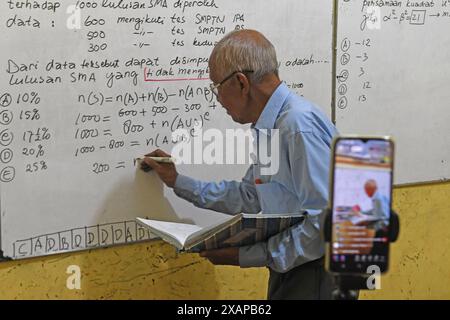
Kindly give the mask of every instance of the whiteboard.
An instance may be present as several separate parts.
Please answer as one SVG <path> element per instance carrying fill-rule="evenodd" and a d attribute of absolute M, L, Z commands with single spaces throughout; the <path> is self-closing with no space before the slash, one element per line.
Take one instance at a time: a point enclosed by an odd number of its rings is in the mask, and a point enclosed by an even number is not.
<path fill-rule="evenodd" d="M 336 123 L 340 133 L 351 133 L 379 135 L 390 135 L 394 138 L 396 149 L 394 183 L 399 184 L 450 179 L 450 92 L 449 88 L 450 58 L 450 1 L 344 1 L 340 0 L 338 9 L 337 48 Z"/>
<path fill-rule="evenodd" d="M 281 77 L 293 90 L 318 104 L 327 115 L 331 115 L 332 39 L 332 2 L 327 0 L 314 1 L 210 0 L 195 1 L 155 0 L 135 1 L 104 0 L 95 2 L 78 1 L 78 8 L 68 7 L 77 2 L 36 1 L 29 7 L 1 2 L 0 7 L 2 46 L 0 53 L 0 120 L 0 171 L 1 245 L 4 255 L 15 259 L 147 240 L 152 236 L 134 223 L 135 217 L 142 217 L 194 223 L 205 226 L 223 218 L 221 214 L 199 209 L 175 196 L 172 190 L 165 188 L 153 173 L 145 173 L 135 167 L 133 159 L 158 148 L 171 151 L 171 132 L 179 126 L 190 129 L 194 123 L 200 123 L 204 129 L 217 128 L 223 131 L 229 128 L 238 128 L 217 103 L 209 90 L 207 59 L 215 42 L 234 28 L 252 28 L 262 31 L 277 47 Z M 181 165 L 178 172 L 204 180 L 241 179 L 249 164 L 235 165 Z"/>

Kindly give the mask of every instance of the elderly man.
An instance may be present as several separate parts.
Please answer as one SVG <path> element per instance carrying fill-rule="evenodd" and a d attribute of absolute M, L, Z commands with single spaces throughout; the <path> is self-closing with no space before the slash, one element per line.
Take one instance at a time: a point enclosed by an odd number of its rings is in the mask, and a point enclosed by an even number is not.
<path fill-rule="evenodd" d="M 236 265 L 243 267 L 268 267 L 270 272 L 268 294 L 268 299 L 331 299 L 332 281 L 323 268 L 324 245 L 321 239 L 320 218 L 321 209 L 326 208 L 328 201 L 328 178 L 331 142 L 336 130 L 332 123 L 309 101 L 292 93 L 278 76 L 278 63 L 274 46 L 260 33 L 253 30 L 241 30 L 228 33 L 215 47 L 209 59 L 211 86 L 219 101 L 234 121 L 243 124 L 250 123 L 258 136 L 265 134 L 271 139 L 270 129 L 279 130 L 279 171 L 269 176 L 262 174 L 259 163 L 252 164 L 241 181 L 203 182 L 177 173 L 175 165 L 158 163 L 147 157 L 142 164 L 152 167 L 167 186 L 173 188 L 176 194 L 199 207 L 230 214 L 242 212 L 266 214 L 307 211 L 306 217 L 303 222 L 272 237 L 266 242 L 244 247 L 213 250 L 202 252 L 201 256 L 208 258 L 213 264 Z M 155 150 L 147 156 L 170 156 L 161 150 Z"/>
<path fill-rule="evenodd" d="M 385 195 L 381 194 L 378 190 L 377 182 L 373 179 L 370 179 L 365 182 L 364 187 L 365 192 L 368 197 L 372 199 L 372 209 L 365 211 L 360 210 L 359 206 L 355 206 L 353 210 L 356 214 L 362 217 L 369 216 L 378 219 L 376 220 L 369 220 L 365 222 L 363 221 L 360 223 L 367 225 L 372 228 L 376 230 L 377 232 L 383 229 L 386 229 L 389 223 L 390 206 L 389 199 Z"/>

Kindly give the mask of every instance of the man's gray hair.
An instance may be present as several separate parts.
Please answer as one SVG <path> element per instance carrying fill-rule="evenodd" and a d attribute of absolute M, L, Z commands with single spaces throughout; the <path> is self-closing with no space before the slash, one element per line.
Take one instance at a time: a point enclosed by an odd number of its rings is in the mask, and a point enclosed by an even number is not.
<path fill-rule="evenodd" d="M 214 66 L 223 77 L 233 72 L 238 71 L 252 70 L 252 73 L 247 74 L 250 80 L 256 83 L 260 82 L 265 75 L 273 73 L 278 76 L 278 63 L 275 49 L 271 42 L 260 33 L 253 30 L 237 30 L 229 33 L 217 43 L 211 54 L 211 58 L 210 65 Z"/>

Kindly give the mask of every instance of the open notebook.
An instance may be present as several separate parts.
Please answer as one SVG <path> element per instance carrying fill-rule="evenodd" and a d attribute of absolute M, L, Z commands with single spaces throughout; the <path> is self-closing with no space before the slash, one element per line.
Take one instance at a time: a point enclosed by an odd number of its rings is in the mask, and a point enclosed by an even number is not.
<path fill-rule="evenodd" d="M 143 226 L 149 228 L 150 232 L 176 247 L 180 251 L 198 252 L 204 250 L 208 250 L 227 247 L 240 246 L 248 245 L 266 240 L 270 237 L 294 225 L 302 222 L 304 218 L 304 214 L 298 213 L 296 214 L 239 214 L 232 216 L 227 220 L 204 228 L 191 224 L 179 223 L 155 220 L 151 220 L 140 218 L 136 218 L 137 222 Z"/>

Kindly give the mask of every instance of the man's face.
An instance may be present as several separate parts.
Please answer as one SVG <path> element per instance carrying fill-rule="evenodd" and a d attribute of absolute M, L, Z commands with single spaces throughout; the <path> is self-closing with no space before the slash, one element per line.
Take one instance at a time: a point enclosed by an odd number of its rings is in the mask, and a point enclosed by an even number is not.
<path fill-rule="evenodd" d="M 376 185 L 372 184 L 371 185 L 370 183 L 365 185 L 365 191 L 368 196 L 371 197 L 373 196 L 377 189 Z"/>
<path fill-rule="evenodd" d="M 243 99 L 239 81 L 236 74 L 224 82 L 217 88 L 218 92 L 217 101 L 224 107 L 227 112 L 235 122 L 243 124 L 248 123 L 245 118 L 245 112 L 246 108 L 244 99 Z M 220 75 L 216 73 L 214 69 L 210 69 L 210 77 L 211 81 L 215 84 L 219 83 L 229 75 Z"/>

